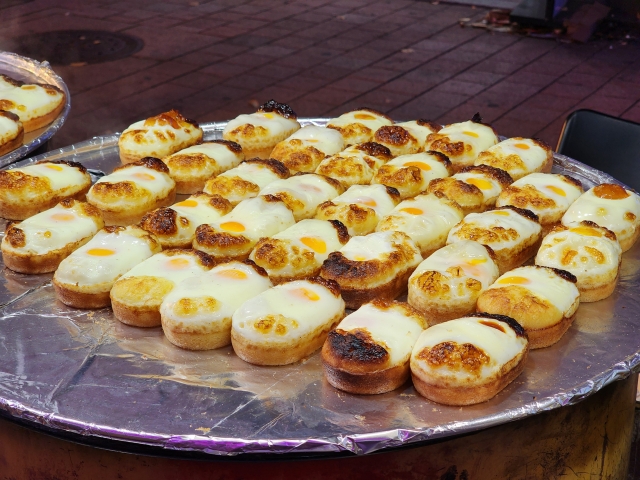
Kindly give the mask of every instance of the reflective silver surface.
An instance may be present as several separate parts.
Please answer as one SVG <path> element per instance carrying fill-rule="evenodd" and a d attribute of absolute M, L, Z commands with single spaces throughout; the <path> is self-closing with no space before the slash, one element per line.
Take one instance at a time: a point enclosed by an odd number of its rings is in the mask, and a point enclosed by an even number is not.
<path fill-rule="evenodd" d="M 49 140 L 63 125 L 70 111 L 70 93 L 62 78 L 54 72 L 47 61 L 40 63 L 35 60 L 12 53 L 0 51 L 0 73 L 5 74 L 22 81 L 36 83 L 45 83 L 54 85 L 62 89 L 66 96 L 66 102 L 63 110 L 55 120 L 47 126 L 29 133 L 25 133 L 24 141 L 22 146 L 0 157 L 0 167 L 4 167 L 22 158 Z"/>
<path fill-rule="evenodd" d="M 606 385 L 640 370 L 640 243 L 624 254 L 620 283 L 613 295 L 604 301 L 580 305 L 575 323 L 558 343 L 549 348 L 531 351 L 524 373 L 490 402 L 467 407 L 448 407 L 432 403 L 419 396 L 410 384 L 384 395 L 358 396 L 337 391 L 324 381 L 318 352 L 301 363 L 283 367 L 256 367 L 239 360 L 230 347 L 208 352 L 187 352 L 172 345 L 164 337 L 160 328 L 143 329 L 126 326 L 114 319 L 110 310 L 86 311 L 69 308 L 57 302 L 47 276 L 32 278 L 3 271 L 0 300 L 0 409 L 17 418 L 59 431 L 150 445 L 174 451 L 197 451 L 211 454 L 340 452 L 346 450 L 359 454 L 472 431 L 508 422 L 577 402 Z M 86 166 L 108 172 L 117 164 L 117 135 L 93 139 L 22 163 L 53 157 L 82 161 Z M 556 156 L 554 171 L 567 172 L 582 181 L 585 189 L 612 178 L 565 157 Z M 209 140 L 219 135 L 224 123 L 203 124 Z"/>

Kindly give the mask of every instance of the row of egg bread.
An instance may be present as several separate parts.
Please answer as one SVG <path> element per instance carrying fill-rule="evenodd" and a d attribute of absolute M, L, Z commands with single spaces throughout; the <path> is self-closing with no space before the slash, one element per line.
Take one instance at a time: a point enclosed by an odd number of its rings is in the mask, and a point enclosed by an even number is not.
<path fill-rule="evenodd" d="M 409 281 L 409 301 L 418 309 L 420 317 L 427 318 L 429 324 L 434 324 L 465 314 L 464 310 L 451 316 L 452 311 L 458 307 L 463 297 L 475 296 L 467 313 L 473 311 L 479 291 L 487 288 L 497 277 L 496 273 L 490 270 L 498 268 L 498 274 L 513 267 L 535 254 L 535 248 L 531 254 L 529 243 L 535 243 L 539 241 L 541 226 L 535 226 L 535 215 L 516 208 L 505 208 L 483 213 L 484 220 L 477 219 L 465 228 L 459 228 L 468 232 L 462 233 L 456 241 L 456 235 L 452 235 L 450 230 L 462 217 L 445 226 L 444 238 L 437 238 L 431 239 L 431 246 L 423 253 L 424 249 L 418 247 L 418 241 L 412 237 L 410 230 L 408 235 L 402 233 L 391 221 L 391 226 L 386 229 L 378 229 L 381 231 L 365 236 L 356 236 L 347 242 L 349 238 L 349 233 L 343 224 L 339 221 L 304 220 L 294 224 L 296 217 L 295 213 L 297 210 L 300 218 L 305 218 L 308 214 L 309 206 L 305 204 L 306 197 L 296 197 L 295 192 L 285 186 L 277 188 L 275 192 L 241 202 L 231 213 L 227 218 L 222 218 L 223 221 L 217 222 L 217 229 L 215 223 L 203 225 L 202 230 L 199 226 L 194 244 L 195 248 L 199 238 L 204 251 L 211 250 L 207 253 L 213 253 L 213 258 L 201 253 L 187 252 L 181 252 L 182 258 L 176 253 L 170 255 L 169 251 L 164 253 L 172 258 L 166 260 L 169 266 L 165 270 L 167 277 L 162 281 L 157 282 L 153 280 L 148 283 L 152 285 L 145 290 L 143 286 L 149 278 L 155 278 L 153 272 L 158 272 L 158 265 L 163 263 L 162 257 L 155 260 L 156 267 L 150 268 L 141 265 L 142 273 L 126 273 L 131 266 L 124 266 L 108 268 L 101 268 L 103 274 L 105 270 L 115 273 L 112 280 L 104 277 L 78 280 L 79 276 L 91 276 L 91 257 L 98 258 L 98 265 L 102 264 L 107 257 L 113 256 L 116 249 L 107 248 L 102 244 L 106 241 L 102 238 L 112 235 L 120 237 L 131 237 L 138 247 L 146 245 L 149 251 L 147 257 L 157 252 L 163 239 L 162 233 L 174 229 L 176 216 L 181 220 L 177 223 L 184 224 L 183 217 L 178 215 L 180 208 L 187 210 L 203 203 L 220 207 L 220 204 L 225 205 L 221 210 L 230 210 L 231 204 L 218 197 L 210 197 L 204 194 L 197 194 L 186 200 L 175 205 L 173 209 L 162 209 L 162 215 L 147 217 L 147 226 L 143 220 L 142 224 L 148 230 L 142 230 L 135 227 L 120 228 L 116 227 L 111 227 L 104 230 L 101 235 L 95 237 L 102 237 L 92 245 L 87 245 L 75 256 L 81 258 L 80 262 L 67 268 L 62 273 L 59 268 L 54 278 L 54 284 L 59 297 L 65 303 L 86 308 L 108 305 L 110 300 L 118 318 L 123 321 L 146 326 L 157 325 L 159 320 L 158 311 L 163 312 L 160 306 L 162 298 L 170 291 L 173 296 L 173 286 L 180 280 L 175 272 L 185 269 L 186 278 L 195 278 L 194 269 L 202 268 L 206 269 L 217 263 L 233 259 L 240 260 L 246 257 L 250 251 L 251 258 L 265 267 L 274 283 L 288 284 L 301 277 L 314 275 L 320 270 L 322 281 L 316 281 L 314 285 L 332 280 L 336 281 L 340 288 L 336 289 L 334 283 L 327 289 L 333 292 L 334 297 L 341 297 L 334 292 L 341 291 L 347 306 L 354 309 L 375 298 L 393 298 L 403 293 L 407 287 L 407 278 L 413 273 L 412 279 L 420 278 L 414 282 Z M 569 240 L 567 244 L 570 248 L 569 252 L 575 251 L 571 248 L 578 248 L 578 252 L 567 255 L 562 252 L 567 250 L 557 244 L 568 241 L 564 238 L 560 242 L 554 240 L 552 246 L 556 251 L 556 255 L 551 248 L 549 257 L 554 257 L 558 260 L 561 255 L 560 261 L 564 269 L 571 261 L 578 266 L 586 262 L 584 253 L 591 254 L 596 264 L 605 263 L 611 260 L 607 258 L 605 262 L 601 262 L 601 255 L 593 254 L 588 248 L 580 253 L 580 241 L 576 242 L 575 236 L 588 238 L 594 240 L 590 237 L 598 238 L 602 237 L 615 240 L 615 234 L 598 226 L 590 224 L 580 225 L 574 228 L 564 227 L 556 227 L 556 229 L 565 232 L 564 236 L 567 237 L 566 231 L 569 231 Z M 504 285 L 498 290 L 507 292 L 502 297 L 511 295 L 517 302 L 512 302 L 511 308 L 508 301 L 506 306 L 502 303 L 494 301 L 496 313 L 507 313 L 516 318 L 518 309 L 524 312 L 530 310 L 521 305 L 515 306 L 518 302 L 527 301 L 537 304 L 536 299 L 540 292 L 533 287 L 529 288 L 528 298 L 522 291 L 524 284 L 538 285 L 540 273 L 526 273 L 498 279 L 497 285 Z M 539 182 L 542 186 L 532 201 L 531 194 L 527 194 L 528 187 L 535 186 L 536 182 L 525 183 L 512 192 L 512 199 L 505 199 L 506 204 L 514 204 L 520 197 L 524 202 L 528 201 L 535 206 L 541 204 L 540 198 L 545 199 L 545 192 L 548 197 L 550 192 L 555 194 L 561 199 L 568 196 L 566 189 L 572 184 L 578 191 L 577 195 L 571 195 L 574 197 L 580 195 L 581 189 L 578 183 L 566 177 L 541 174 Z M 429 267 L 428 261 L 437 259 L 438 255 L 434 254 L 428 257 L 423 264 L 428 264 L 418 266 L 423 256 L 427 257 L 430 253 L 448 243 L 453 243 L 441 250 L 454 246 L 458 240 L 460 244 L 471 244 L 475 242 L 464 242 L 468 239 L 473 240 L 479 240 L 491 248 L 482 247 L 484 257 L 472 258 L 467 262 L 456 262 L 459 253 L 444 255 L 445 258 L 449 257 L 453 264 L 447 265 L 440 271 L 435 267 Z M 248 326 L 243 322 L 238 323 L 239 332 L 246 328 L 252 333 L 261 333 L 256 338 L 265 338 L 260 335 L 270 332 L 279 335 L 292 329 L 297 331 L 300 327 L 300 319 L 292 319 L 288 316 L 291 309 L 285 309 L 283 312 L 263 315 L 258 322 Z M 432 229 L 439 224 L 429 223 L 429 217 L 442 217 L 442 213 L 434 213 L 430 207 L 444 203 L 449 211 L 457 209 L 462 210 L 460 206 L 447 199 L 443 192 L 437 193 L 422 195 L 427 198 L 431 203 L 404 206 L 403 214 L 407 213 L 413 217 L 419 217 L 424 215 L 427 221 L 427 230 Z M 75 211 L 82 216 L 96 220 L 100 218 L 99 211 L 92 205 L 71 200 L 67 200 L 56 207 L 61 211 L 54 212 L 55 208 L 49 212 L 49 219 L 55 223 L 61 221 L 68 221 Z M 178 316 L 177 320 L 174 317 L 174 329 L 179 333 L 167 333 L 172 329 L 165 327 L 165 332 L 170 340 L 179 345 L 188 348 L 214 348 L 211 343 L 197 343 L 203 340 L 195 340 L 204 334 L 196 334 L 187 327 L 185 331 L 184 323 Z M 199 297 L 194 301 L 178 302 L 179 309 L 185 316 L 194 316 L 199 318 L 206 314 L 199 313 L 203 309 L 211 308 L 215 310 L 219 307 L 215 305 L 217 300 L 212 303 Z M 622 200 L 626 198 L 630 199 L 637 204 L 637 200 L 634 194 L 614 185 L 605 185 L 592 195 L 601 200 Z M 25 230 L 20 228 L 27 222 L 23 222 L 23 224 L 10 226 L 7 230 L 7 234 L 3 243 L 3 253 L 8 266 L 12 268 L 7 259 L 13 255 L 7 253 L 4 243 L 19 244 L 25 244 Z M 339 383 L 336 371 L 337 365 L 331 366 L 327 356 L 330 352 L 325 355 L 325 351 L 329 348 L 326 343 L 322 353 L 329 381 L 340 388 L 355 392 L 366 393 L 347 386 Z M 561 311 L 562 319 L 554 321 L 562 326 L 554 329 L 562 331 L 554 341 L 545 340 L 538 346 L 543 346 L 544 341 L 548 344 L 553 343 L 569 326 L 573 316 L 571 309 L 560 306 L 555 308 Z M 256 222 L 263 228 L 274 230 L 279 232 L 274 235 L 270 232 L 271 238 L 263 238 L 269 236 L 264 234 L 251 235 L 252 228 L 248 228 L 247 219 L 255 218 Z M 317 186 L 326 184 L 339 191 L 337 183 L 324 179 L 321 184 L 307 183 L 302 189 L 316 193 L 324 189 Z M 220 336 L 228 342 L 229 336 L 233 341 L 234 337 L 233 331 L 228 328 L 213 328 L 214 332 L 208 331 L 207 335 L 211 334 Z M 68 165 L 63 163 L 44 164 L 36 165 L 35 167 L 57 171 L 67 166 L 82 170 L 79 166 Z M 138 249 L 124 245 L 119 251 L 131 251 L 136 263 L 145 257 Z M 553 270 L 548 270 L 555 273 L 549 274 L 553 280 L 557 277 L 570 283 L 572 278 L 571 274 L 566 272 L 557 272 Z M 104 286 L 111 281 L 111 286 L 116 278 L 124 274 L 123 282 L 127 281 L 117 288 L 104 290 Z M 351 337 L 347 336 L 351 343 L 356 342 L 351 346 L 356 349 L 349 350 L 358 355 L 358 345 L 362 346 L 362 339 L 358 335 Z M 309 288 L 304 287 L 307 293 L 298 294 L 296 298 L 318 301 L 315 297 L 322 298 L 318 293 L 308 294 Z M 163 169 L 159 162 L 148 159 L 144 159 L 143 163 L 155 166 L 157 172 Z M 331 318 L 333 323 L 329 326 L 325 325 L 322 331 L 326 332 L 330 331 L 339 315 L 332 313 Z M 360 203 L 365 206 L 380 203 L 370 196 Z M 600 206 L 599 209 L 606 208 L 617 210 L 616 202 L 605 202 L 605 207 Z M 42 239 L 57 235 L 45 226 L 46 230 Z M 529 330 L 540 330 L 539 318 L 533 314 L 534 321 L 538 321 L 538 325 L 533 325 Z M 393 193 L 393 189 L 382 185 L 376 185 L 375 188 Z M 310 338 L 317 338 L 318 331 L 313 334 L 308 329 L 304 329 L 306 335 Z M 554 177 L 562 177 L 560 185 L 549 184 Z M 234 348 L 245 340 L 239 338 L 243 336 L 239 333 L 234 344 Z M 155 225 L 158 235 L 157 237 L 147 231 L 152 230 L 151 225 Z M 252 362 L 250 354 L 238 353 L 243 358 Z M 291 178 L 296 179 L 314 178 L 316 176 L 306 175 Z M 590 272 L 592 277 L 602 277 L 602 272 Z M 93 288 L 86 288 L 92 281 L 94 286 L 102 287 L 102 290 Z M 455 353 L 455 349 L 449 352 L 456 358 L 460 357 L 460 352 Z M 599 245 L 585 245 L 596 251 Z M 422 286 L 412 292 L 413 283 Z M 155 172 L 137 172 L 147 175 L 153 176 Z M 421 297 L 419 293 L 420 288 L 428 294 Z M 127 292 L 134 292 L 133 298 L 127 298 Z M 374 388 L 369 393 L 375 393 L 379 391 L 387 391 Z M 531 242 L 531 230 L 537 239 Z M 588 286 L 594 286 L 589 283 L 589 277 L 583 283 Z M 131 282 L 143 282 L 133 288 Z M 617 276 L 618 261 L 615 274 L 612 290 Z M 263 304 L 273 305 L 273 302 L 263 300 Z M 492 305 L 491 295 L 485 304 Z M 414 382 L 421 393 L 423 393 L 414 377 Z M 444 237 L 441 233 L 431 235 L 435 237 Z M 230 273 L 229 275 L 242 277 L 242 274 Z M 150 309 L 149 315 L 143 312 L 144 308 Z M 164 317 L 160 316 L 161 324 L 165 325 Z M 358 206 L 355 200 L 349 207 Z M 460 298 L 452 302 L 452 295 Z M 541 327 L 545 330 L 549 331 L 549 325 Z M 528 254 L 522 255 L 522 250 L 528 250 Z M 313 349 L 318 348 L 323 342 L 319 342 Z M 500 219 L 503 223 L 495 223 L 496 219 Z M 577 307 L 577 301 L 573 307 L 573 313 Z M 492 308 L 483 308 L 483 311 L 490 311 Z M 453 272 L 454 281 L 448 274 Z M 463 278 L 463 275 L 470 274 L 469 278 Z M 483 228 L 487 228 L 485 232 L 478 232 Z M 257 271 L 259 267 L 254 265 L 253 269 Z M 188 290 L 194 290 L 195 283 Z M 100 221 L 93 222 L 99 227 Z M 367 188 L 362 185 L 355 188 Z M 429 275 L 437 279 L 428 279 Z M 140 297 L 146 297 L 142 303 Z M 153 298 L 155 301 L 149 302 L 149 298 Z M 494 326 L 492 330 L 501 330 Z M 476 186 L 471 181 L 468 185 Z M 520 340 L 523 335 L 516 335 Z M 346 372 L 347 377 L 353 373 Z M 563 211 L 559 213 L 558 217 L 562 216 Z M 538 236 L 535 235 L 535 230 L 538 230 Z M 505 312 L 499 308 L 510 310 Z M 257 364 L 261 361 L 253 359 Z M 428 299 L 429 295 L 436 298 Z M 436 265 L 442 266 L 442 261 L 439 265 L 436 261 Z M 555 306 L 552 297 L 551 304 Z M 540 271 L 547 272 L 548 268 Z M 490 208 L 490 204 L 483 208 Z M 176 245 L 163 245 L 161 246 L 176 246 Z M 251 245 L 255 245 L 255 248 L 251 249 Z M 466 247 L 473 251 L 473 247 Z M 157 254 L 150 258 L 157 258 Z M 281 364 L 283 360 L 276 360 Z M 516 262 L 512 259 L 517 256 Z M 229 327 L 232 321 L 228 320 Z M 506 332 L 513 331 L 507 328 Z M 395 204 L 400 200 L 396 198 Z M 218 212 L 219 216 L 225 214 Z M 497 248 L 506 246 L 510 248 L 503 248 Z M 503 267 L 499 269 L 496 264 Z M 513 288 L 505 290 L 508 286 Z M 543 207 L 542 212 L 547 212 Z M 628 210 L 634 210 L 630 206 Z M 485 216 L 490 213 L 493 216 Z M 524 243 L 517 241 L 522 239 Z M 135 292 L 141 292 L 138 296 Z M 97 303 L 91 303 L 96 299 Z M 244 350 L 252 350 L 251 347 Z M 308 352 L 304 356 L 312 351 L 304 350 Z M 428 397 L 436 400 L 436 397 Z M 302 316 L 303 322 L 306 317 Z M 502 381 L 503 386 L 507 384 Z M 17 270 L 21 271 L 18 265 Z M 588 271 L 593 270 L 587 267 Z M 468 365 L 469 361 L 463 364 Z M 397 207 L 405 202 L 401 202 Z M 426 220 L 421 220 L 423 224 Z M 512 289 L 516 293 L 511 293 Z M 146 324 L 148 318 L 151 319 Z M 108 248 L 109 242 L 106 242 Z M 407 306 L 402 308 L 411 308 Z M 198 347 L 194 345 L 203 345 Z M 446 401 L 441 399 L 437 401 Z M 501 258 L 499 254 L 503 254 Z"/>
<path fill-rule="evenodd" d="M 24 134 L 46 126 L 58 117 L 65 105 L 65 94 L 57 86 L 46 84 L 26 83 L 6 75 L 0 74 L 0 155 L 3 155 L 22 145 Z"/>

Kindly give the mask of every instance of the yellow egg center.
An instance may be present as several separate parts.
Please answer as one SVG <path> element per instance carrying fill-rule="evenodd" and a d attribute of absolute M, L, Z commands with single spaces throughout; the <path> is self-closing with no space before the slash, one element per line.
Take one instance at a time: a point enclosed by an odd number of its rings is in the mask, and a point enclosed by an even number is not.
<path fill-rule="evenodd" d="M 59 171 L 63 171 L 63 167 L 59 165 L 53 164 L 45 164 L 46 168 L 48 168 L 52 170 Z"/>
<path fill-rule="evenodd" d="M 141 172 L 137 172 L 131 176 L 139 180 L 146 181 L 150 181 L 155 179 L 156 178 L 152 175 L 147 173 Z"/>
<path fill-rule="evenodd" d="M 303 237 L 299 240 L 305 245 L 310 248 L 317 253 L 322 253 L 320 254 L 326 253 L 327 248 L 326 243 L 322 240 L 318 238 L 314 237 Z"/>
<path fill-rule="evenodd" d="M 477 187 L 482 190 L 488 190 L 492 188 L 492 184 L 488 181 L 483 179 L 477 178 L 470 178 L 465 180 L 466 183 L 473 185 Z"/>
<path fill-rule="evenodd" d="M 99 248 L 88 249 L 87 254 L 93 256 L 109 256 L 115 254 L 115 251 L 111 249 Z"/>
<path fill-rule="evenodd" d="M 314 292 L 306 288 L 297 288 L 291 290 L 291 293 L 295 296 L 302 299 L 305 299 L 313 301 L 318 301 L 321 297 Z"/>
<path fill-rule="evenodd" d="M 374 116 L 369 114 L 363 113 L 359 113 L 354 115 L 354 118 L 361 120 L 374 120 L 377 118 Z"/>
<path fill-rule="evenodd" d="M 576 233 L 580 235 L 587 236 L 601 237 L 602 233 L 598 230 L 594 228 L 581 226 L 582 227 L 579 227 L 571 228 L 570 231 Z"/>
<path fill-rule="evenodd" d="M 357 203 L 368 206 L 372 207 L 376 207 L 377 205 L 376 201 L 375 200 L 371 198 L 365 197 L 366 198 L 361 198 L 357 199 L 355 203 Z"/>
<path fill-rule="evenodd" d="M 479 138 L 479 134 L 475 132 L 469 131 L 463 131 L 462 133 L 468 136 L 476 138 Z"/>
<path fill-rule="evenodd" d="M 557 186 L 549 185 L 545 187 L 547 188 L 547 189 L 561 196 L 566 197 L 566 192 Z"/>
<path fill-rule="evenodd" d="M 423 214 L 423 210 L 417 208 L 411 207 L 406 207 L 399 210 L 402 211 L 412 215 L 419 215 Z"/>
<path fill-rule="evenodd" d="M 170 270 L 182 270 L 188 267 L 189 267 L 190 263 L 188 259 L 184 258 L 173 258 L 175 259 L 170 259 L 166 264 L 167 268 Z"/>
<path fill-rule="evenodd" d="M 268 119 L 272 119 L 274 118 L 274 114 L 270 113 L 263 113 L 263 116 Z"/>
<path fill-rule="evenodd" d="M 497 215 L 505 216 L 509 216 L 509 212 L 504 210 L 494 210 L 493 213 Z"/>
<path fill-rule="evenodd" d="M 231 232 L 235 232 L 237 233 L 246 231 L 245 230 L 245 226 L 242 224 L 238 222 L 225 222 L 221 224 L 220 223 L 220 228 L 223 230 Z"/>
<path fill-rule="evenodd" d="M 484 258 L 475 258 L 467 261 L 468 264 L 474 266 L 486 263 L 488 259 Z"/>
<path fill-rule="evenodd" d="M 316 139 L 307 139 L 307 142 L 310 143 L 316 143 L 320 140 Z"/>
<path fill-rule="evenodd" d="M 522 143 L 517 143 L 513 145 L 515 147 L 523 150 L 527 150 L 531 148 L 530 147 L 528 144 Z"/>
<path fill-rule="evenodd" d="M 227 270 L 223 270 L 217 273 L 220 276 L 226 278 L 237 280 L 243 280 L 248 278 L 247 274 L 244 272 L 240 270 L 234 269 L 231 269 Z"/>
<path fill-rule="evenodd" d="M 364 256 L 355 256 L 354 259 L 356 261 L 365 261 L 366 259 L 366 257 Z"/>
<path fill-rule="evenodd" d="M 602 184 L 597 186 L 593 190 L 593 192 L 597 197 L 605 199 L 622 199 L 628 197 L 629 193 L 625 189 L 619 185 L 613 184 Z"/>
<path fill-rule="evenodd" d="M 413 166 L 419 168 L 420 170 L 427 171 L 431 170 L 431 166 L 423 162 L 416 161 L 412 161 L 404 164 L 406 166 Z"/>
<path fill-rule="evenodd" d="M 73 214 L 65 213 L 56 213 L 51 216 L 51 220 L 62 222 L 66 222 L 71 221 L 75 219 L 75 217 Z"/>
<path fill-rule="evenodd" d="M 522 285 L 530 283 L 530 280 L 524 277 L 518 276 L 509 276 L 511 277 L 506 277 L 498 280 L 496 283 L 503 284 L 511 284 Z"/>
<path fill-rule="evenodd" d="M 175 204 L 175 206 L 186 207 L 196 207 L 198 204 L 198 202 L 194 200 L 190 199 L 188 199 L 181 202 Z"/>

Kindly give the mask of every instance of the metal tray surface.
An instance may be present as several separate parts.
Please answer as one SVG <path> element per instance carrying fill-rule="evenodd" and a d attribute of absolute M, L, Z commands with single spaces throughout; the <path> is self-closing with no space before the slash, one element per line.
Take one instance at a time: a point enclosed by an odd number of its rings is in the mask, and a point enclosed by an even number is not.
<path fill-rule="evenodd" d="M 4 270 L 0 283 L 0 411 L 22 421 L 59 432 L 145 445 L 176 454 L 194 451 L 211 455 L 332 453 L 346 451 L 361 454 L 472 432 L 578 402 L 605 386 L 640 370 L 640 297 L 640 243 L 624 254 L 619 286 L 611 297 L 599 302 L 580 305 L 575 323 L 557 344 L 531 352 L 523 374 L 489 402 L 461 408 L 434 404 L 418 395 L 410 383 L 388 394 L 365 396 L 351 395 L 334 389 L 324 380 L 319 353 L 297 364 L 281 367 L 257 367 L 240 360 L 229 347 L 200 353 L 181 350 L 165 340 L 161 328 L 144 329 L 126 326 L 113 318 L 110 308 L 93 311 L 72 309 L 56 301 L 49 275 L 29 277 Z M 67 158 L 84 163 L 87 167 L 108 172 L 118 163 L 117 134 L 90 140 L 19 163 L 23 164 L 47 158 Z M 614 179 L 573 160 L 556 154 L 553 169 L 579 178 L 586 187 Z M 207 139 L 218 138 L 225 123 L 203 124 Z M 301 123 L 325 124 L 325 119 L 304 119 Z"/>
<path fill-rule="evenodd" d="M 71 106 L 70 100 L 71 96 L 66 84 L 52 69 L 47 61 L 41 63 L 35 60 L 12 53 L 0 51 L 0 73 L 8 75 L 22 81 L 28 82 L 52 84 L 62 89 L 66 96 L 66 102 L 63 110 L 53 122 L 47 126 L 25 134 L 22 146 L 0 157 L 0 167 L 6 166 L 26 156 L 49 140 L 63 125 L 69 113 Z"/>

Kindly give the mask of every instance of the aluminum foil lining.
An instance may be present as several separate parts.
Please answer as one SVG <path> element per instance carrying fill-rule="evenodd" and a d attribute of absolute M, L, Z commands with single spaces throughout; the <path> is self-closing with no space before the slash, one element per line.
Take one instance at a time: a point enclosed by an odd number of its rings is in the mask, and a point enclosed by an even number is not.
<path fill-rule="evenodd" d="M 0 409 L 17 419 L 62 432 L 147 445 L 170 451 L 195 451 L 212 455 L 271 454 L 302 454 L 346 451 L 361 454 L 472 432 L 578 402 L 607 385 L 640 370 L 640 251 L 640 244 L 624 254 L 619 286 L 611 297 L 599 302 L 581 304 L 573 325 L 556 345 L 531 352 L 524 372 L 502 392 L 488 402 L 463 408 L 437 405 L 419 396 L 410 383 L 393 392 L 373 396 L 353 395 L 336 390 L 324 380 L 319 352 L 295 365 L 280 367 L 257 367 L 240 360 L 229 347 L 201 353 L 181 350 L 166 341 L 160 328 L 147 329 L 130 327 L 115 320 L 110 309 L 92 311 L 72 309 L 56 301 L 49 275 L 30 277 L 4 270 L 0 286 Z M 66 158 L 84 163 L 89 168 L 109 173 L 118 163 L 117 135 L 92 139 L 21 163 L 50 158 Z M 567 173 L 582 181 L 585 188 L 614 179 L 571 159 L 556 155 L 553 171 Z M 207 139 L 219 138 L 224 123 L 203 124 Z M 303 119 L 302 124 L 325 124 L 325 119 Z"/>
<path fill-rule="evenodd" d="M 64 81 L 52 69 L 47 61 L 41 63 L 35 60 L 12 53 L 0 51 L 0 74 L 5 74 L 22 81 L 36 83 L 45 83 L 54 85 L 62 89 L 66 96 L 66 102 L 63 110 L 53 122 L 45 127 L 25 134 L 24 142 L 22 146 L 0 157 L 0 167 L 6 166 L 22 158 L 48 141 L 63 125 L 69 113 L 71 106 L 70 101 L 71 95 Z"/>

